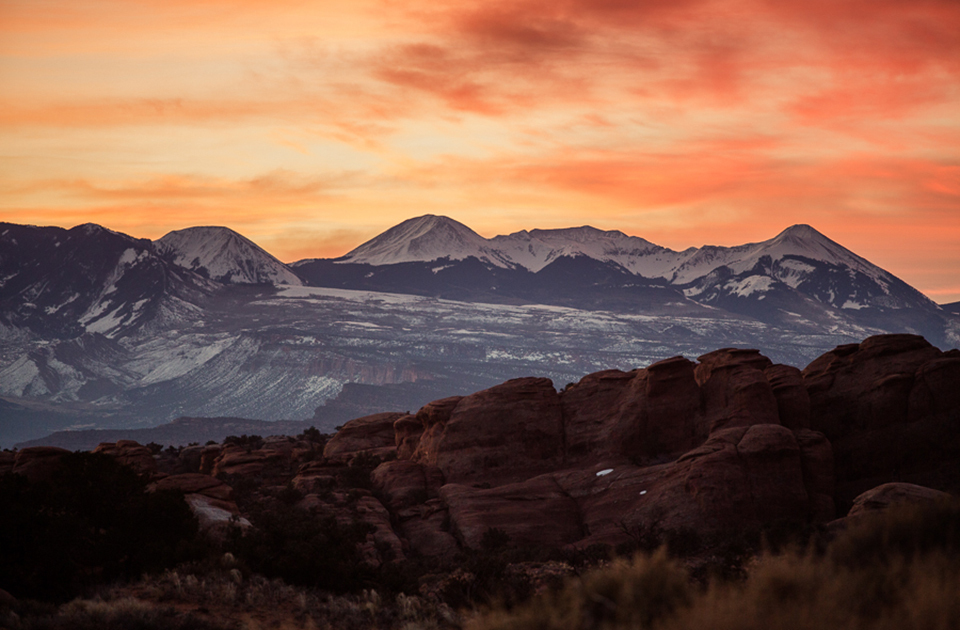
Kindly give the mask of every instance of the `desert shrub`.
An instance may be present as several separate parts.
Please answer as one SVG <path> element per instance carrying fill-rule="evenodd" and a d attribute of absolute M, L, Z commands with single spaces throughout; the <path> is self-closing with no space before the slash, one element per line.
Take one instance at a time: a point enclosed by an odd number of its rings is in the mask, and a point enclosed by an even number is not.
<path fill-rule="evenodd" d="M 62 600 L 80 593 L 84 588 L 110 580 L 137 577 L 143 572 L 163 568 L 202 553 L 196 520 L 181 495 L 171 492 L 146 493 L 146 481 L 130 469 L 103 454 L 75 453 L 62 457 L 58 471 L 48 482 L 32 483 L 17 474 L 0 476 L 0 504 L 5 508 L 0 524 L 0 587 L 17 596 L 49 600 Z"/>
<path fill-rule="evenodd" d="M 297 436 L 298 439 L 304 441 L 319 444 L 324 444 L 326 441 L 326 436 L 319 431 L 316 427 L 312 426 L 303 431 L 302 433 Z"/>
<path fill-rule="evenodd" d="M 469 630 L 524 630 L 532 627 L 541 630 L 577 630 L 583 628 L 648 628 L 689 604 L 694 594 L 686 572 L 667 556 L 664 549 L 652 556 L 638 555 L 631 559 L 619 558 L 606 567 L 569 580 L 562 589 L 540 595 L 510 611 L 500 607 L 488 611 L 472 619 L 466 626 Z"/>
<path fill-rule="evenodd" d="M 371 572 L 362 562 L 358 546 L 372 530 L 371 526 L 360 523 L 341 526 L 334 517 L 322 518 L 289 504 L 276 500 L 265 500 L 252 506 L 249 518 L 254 527 L 244 533 L 235 527 L 225 547 L 254 572 L 270 578 L 280 578 L 291 584 L 317 587 L 338 592 L 353 591 L 363 587 Z"/>
<path fill-rule="evenodd" d="M 660 549 L 654 556 L 638 556 L 631 563 L 619 558 L 609 565 L 567 582 L 561 591 L 540 596 L 511 611 L 502 605 L 474 618 L 467 626 L 470 630 L 536 628 L 547 630 L 575 628 L 691 630 L 816 630 L 827 628 L 842 630 L 891 630 L 903 628 L 960 628 L 960 503 L 950 502 L 924 506 L 903 506 L 861 520 L 839 535 L 824 551 L 812 543 L 805 550 L 791 543 L 781 555 L 768 552 L 751 562 L 743 580 L 735 581 L 713 577 L 703 589 L 692 585 L 686 573 Z"/>
<path fill-rule="evenodd" d="M 3 626 L 13 630 L 214 630 L 224 630 L 231 627 L 202 619 L 189 612 L 181 612 L 170 606 L 157 606 L 130 598 L 125 598 L 107 602 L 96 600 L 77 600 L 64 605 L 54 612 L 41 615 L 30 615 L 16 620 L 12 619 Z"/>
<path fill-rule="evenodd" d="M 263 446 L 264 442 L 263 438 L 258 435 L 248 435 L 244 434 L 240 436 L 228 436 L 223 440 L 223 445 L 232 444 L 245 448 L 248 452 L 254 450 L 258 450 Z"/>

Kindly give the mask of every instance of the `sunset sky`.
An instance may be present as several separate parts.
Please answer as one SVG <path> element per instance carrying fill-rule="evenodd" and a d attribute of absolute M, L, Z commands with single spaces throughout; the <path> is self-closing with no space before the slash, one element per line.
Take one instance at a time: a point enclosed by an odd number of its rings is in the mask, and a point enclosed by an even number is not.
<path fill-rule="evenodd" d="M 404 219 L 428 213 L 451 216 L 487 236 L 524 229 L 587 225 L 626 232 L 675 249 L 706 244 L 730 245 L 769 238 L 793 223 L 806 223 L 914 285 L 938 302 L 960 300 L 960 0 L 515 0 L 511 1 L 377 0 L 0 0 L 0 221 L 70 227 L 90 221 L 139 237 L 158 238 L 170 230 L 196 225 L 226 225 L 252 239 L 282 260 L 337 256 Z"/>

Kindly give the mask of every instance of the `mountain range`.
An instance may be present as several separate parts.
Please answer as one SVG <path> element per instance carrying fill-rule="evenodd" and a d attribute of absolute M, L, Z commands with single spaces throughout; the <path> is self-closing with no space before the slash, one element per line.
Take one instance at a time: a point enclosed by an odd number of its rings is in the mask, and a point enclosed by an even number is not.
<path fill-rule="evenodd" d="M 488 239 L 448 217 L 427 215 L 405 221 L 337 259 L 306 259 L 286 265 L 248 239 L 225 227 L 195 227 L 172 232 L 154 242 L 88 224 L 69 229 L 0 223 L 0 447 L 66 428 L 143 428 L 184 416 L 227 416 L 269 420 L 310 419 L 327 429 L 388 400 L 394 408 L 414 408 L 443 395 L 466 394 L 516 376 L 544 375 L 561 384 L 603 367 L 629 368 L 679 354 L 693 357 L 719 345 L 756 347 L 775 360 L 801 366 L 832 347 L 883 332 L 919 333 L 943 349 L 960 343 L 960 309 L 942 308 L 901 280 L 806 225 L 793 225 L 769 240 L 732 247 L 705 246 L 677 252 L 631 235 L 588 227 L 524 231 Z"/>

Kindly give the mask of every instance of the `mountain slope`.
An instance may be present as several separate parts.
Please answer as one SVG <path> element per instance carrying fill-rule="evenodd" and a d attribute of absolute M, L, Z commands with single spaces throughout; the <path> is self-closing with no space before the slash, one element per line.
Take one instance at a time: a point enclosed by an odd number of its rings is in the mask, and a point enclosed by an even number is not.
<path fill-rule="evenodd" d="M 86 333 L 101 333 L 111 337 L 127 334 L 160 317 L 174 315 L 193 308 L 191 304 L 207 287 L 201 277 L 168 264 L 158 257 L 151 242 L 115 232 L 91 223 L 68 229 L 27 226 L 4 223 L 0 225 L 0 320 L 9 326 L 47 337 L 70 338 Z"/>
<path fill-rule="evenodd" d="M 193 227 L 170 232 L 155 242 L 158 253 L 180 266 L 197 272 L 216 281 L 231 284 L 278 284 L 299 286 L 303 283 L 287 266 L 245 237 L 225 227 Z"/>

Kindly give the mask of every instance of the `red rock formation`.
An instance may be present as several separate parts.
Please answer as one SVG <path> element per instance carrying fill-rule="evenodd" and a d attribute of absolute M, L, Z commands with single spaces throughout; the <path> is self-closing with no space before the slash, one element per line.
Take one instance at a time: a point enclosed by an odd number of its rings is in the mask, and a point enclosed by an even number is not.
<path fill-rule="evenodd" d="M 40 446 L 38 447 L 30 447 L 19 450 L 16 455 L 12 472 L 23 476 L 33 482 L 46 480 L 53 476 L 59 466 L 60 459 L 71 451 L 55 447 Z"/>
<path fill-rule="evenodd" d="M 439 467 L 448 482 L 504 484 L 528 478 L 534 474 L 555 468 L 561 463 L 563 436 L 559 398 L 549 379 L 521 377 L 464 398 L 458 402 L 447 420 L 425 428 L 415 455 L 417 461 Z"/>
<path fill-rule="evenodd" d="M 577 383 L 567 387 L 560 394 L 564 432 L 564 466 L 588 465 L 595 461 L 620 456 L 622 451 L 621 444 L 611 436 L 615 424 L 612 420 L 620 411 L 631 381 L 637 377 L 637 372 L 626 373 L 618 370 L 608 370 L 586 375 Z"/>
<path fill-rule="evenodd" d="M 912 335 L 880 335 L 856 344 L 841 346 L 815 360 L 802 373 L 810 396 L 812 426 L 826 435 L 832 445 L 835 456 L 837 487 L 835 497 L 839 511 L 844 512 L 856 495 L 882 483 L 898 480 L 933 486 L 956 484 L 960 477 L 960 396 L 957 385 L 960 380 L 960 359 L 942 353 L 920 337 Z"/>
<path fill-rule="evenodd" d="M 811 408 L 810 397 L 803 380 L 802 372 L 796 367 L 779 364 L 775 364 L 764 370 L 764 375 L 770 384 L 777 403 L 779 423 L 793 430 L 809 429 Z"/>
<path fill-rule="evenodd" d="M 466 547 L 480 549 L 486 531 L 495 528 L 505 531 L 513 545 L 559 547 L 579 541 L 583 536 L 577 504 L 563 489 L 551 475 L 544 475 L 521 482 L 484 490 L 458 484 L 449 484 L 441 487 L 441 499 L 450 511 L 452 530 Z"/>
<path fill-rule="evenodd" d="M 881 485 L 865 492 L 858 496 L 853 502 L 853 506 L 847 516 L 856 518 L 868 513 L 885 510 L 894 505 L 906 503 L 910 504 L 934 502 L 948 499 L 952 496 L 947 493 L 914 484 L 894 482 Z"/>
<path fill-rule="evenodd" d="M 383 494 L 392 510 L 399 510 L 415 505 L 424 503 L 429 498 L 435 497 L 439 489 L 443 484 L 443 476 L 438 468 L 406 460 L 397 460 L 381 464 L 370 475 L 375 488 Z"/>
<path fill-rule="evenodd" d="M 119 463 L 129 467 L 141 474 L 150 474 L 157 471 L 157 465 L 150 450 L 136 442 L 131 440 L 119 440 L 115 443 L 100 443 L 92 452 L 101 453 L 112 457 Z"/>
<path fill-rule="evenodd" d="M 323 454 L 326 459 L 338 461 L 345 463 L 360 453 L 383 456 L 396 450 L 396 437 L 393 425 L 400 418 L 406 414 L 398 413 L 379 413 L 349 421 L 327 442 Z"/>
<path fill-rule="evenodd" d="M 710 352 L 697 358 L 699 362 L 695 370 L 695 377 L 698 384 L 702 386 L 710 377 L 713 371 L 718 367 L 726 368 L 736 366 L 744 366 L 763 371 L 772 365 L 772 360 L 760 354 L 759 350 L 750 349 L 725 348 Z"/>

